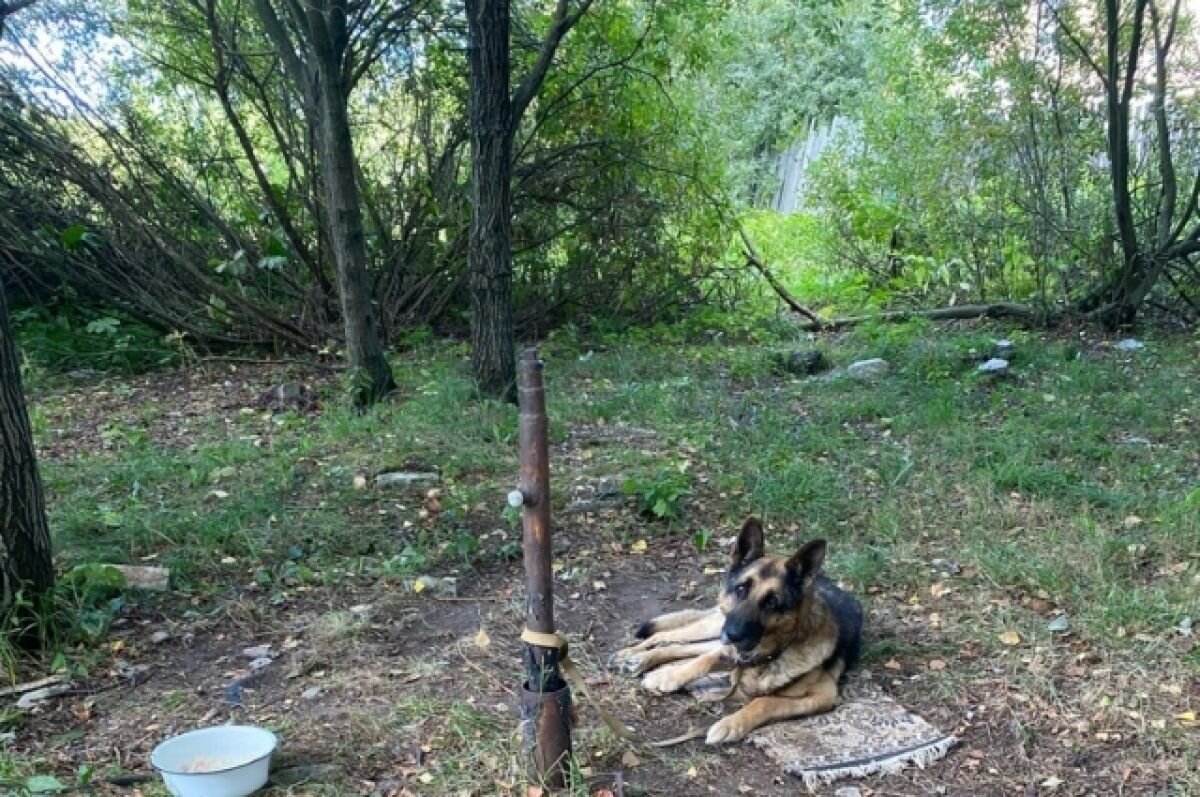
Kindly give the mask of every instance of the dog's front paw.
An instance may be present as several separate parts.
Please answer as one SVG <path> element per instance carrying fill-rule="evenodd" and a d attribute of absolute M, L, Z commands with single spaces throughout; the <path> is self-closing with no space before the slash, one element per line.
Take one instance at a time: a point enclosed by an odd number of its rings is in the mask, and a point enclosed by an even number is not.
<path fill-rule="evenodd" d="M 621 672 L 632 675 L 639 675 L 649 669 L 650 651 L 633 647 L 628 647 L 614 653 L 610 658 L 608 664 L 609 668 Z"/>
<path fill-rule="evenodd" d="M 731 743 L 741 741 L 748 734 L 750 729 L 746 728 L 737 714 L 733 714 L 725 717 L 714 724 L 709 730 L 706 737 L 706 744 L 713 745 Z"/>
<path fill-rule="evenodd" d="M 645 675 L 642 680 L 642 686 L 648 691 L 661 694 L 666 694 L 678 691 L 685 687 L 688 682 L 681 680 L 678 676 L 679 667 L 664 666 Z"/>

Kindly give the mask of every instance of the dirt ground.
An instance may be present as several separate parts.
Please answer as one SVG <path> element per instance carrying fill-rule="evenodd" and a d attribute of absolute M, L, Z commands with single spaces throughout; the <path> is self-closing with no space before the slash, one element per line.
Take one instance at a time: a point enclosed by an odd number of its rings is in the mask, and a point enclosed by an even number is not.
<path fill-rule="evenodd" d="M 74 680 L 70 693 L 33 709 L 8 752 L 70 782 L 82 763 L 96 766 L 92 794 L 160 793 L 154 780 L 118 786 L 103 781 L 112 771 L 148 775 L 148 753 L 163 737 L 201 725 L 237 721 L 276 727 L 282 740 L 277 767 L 324 765 L 309 784 L 276 788 L 279 794 L 525 794 L 515 755 L 522 615 L 520 561 L 436 573 L 458 578 L 457 594 L 414 593 L 399 580 L 348 576 L 337 585 L 301 587 L 276 604 L 251 583 L 222 594 L 144 597 L 129 605 L 105 642 L 108 664 Z M 899 701 L 962 741 L 945 759 L 928 768 L 823 788 L 819 795 L 852 785 L 863 795 L 1160 795 L 1186 793 L 1173 786 L 1194 766 L 1194 730 L 1159 734 L 1139 708 L 1154 704 L 1158 716 L 1200 701 L 1200 678 L 1164 683 L 1135 654 L 1104 651 L 1069 634 L 1015 657 L 1000 658 L 972 639 L 971 626 L 996 610 L 1051 615 L 1054 607 L 1041 598 L 991 585 L 968 570 L 944 579 L 951 586 L 934 598 L 905 590 L 868 592 L 868 655 L 859 676 L 879 683 Z M 663 611 L 710 602 L 725 554 L 719 543 L 699 554 L 688 535 L 670 533 L 649 539 L 643 552 L 595 532 L 630 515 L 621 501 L 586 512 L 556 511 L 554 532 L 558 625 L 569 634 L 593 696 L 649 737 L 664 737 L 709 722 L 717 711 L 684 698 L 647 696 L 632 679 L 606 672 L 599 663 L 627 641 L 638 620 Z M 747 744 L 714 750 L 697 741 L 667 752 L 638 750 L 611 738 L 581 694 L 575 743 L 593 794 L 660 795 L 798 794 L 805 790 Z M 151 432 L 169 440 L 190 417 L 201 417 L 222 400 L 235 407 L 260 391 L 252 385 L 240 399 L 204 394 L 205 383 L 224 396 L 221 379 L 171 379 L 136 382 L 138 402 L 183 403 Z M 573 428 L 551 453 L 557 479 L 596 447 L 629 445 L 644 430 Z M 83 421 L 46 452 L 51 458 L 103 444 L 95 428 Z M 234 685 L 249 674 L 247 648 L 269 644 L 271 662 L 239 690 Z M 894 566 L 935 570 L 950 554 L 930 544 L 921 561 L 895 562 Z M 112 413 L 130 405 L 126 395 L 112 401 Z M 571 484 L 583 496 L 596 485 Z M 269 386 L 271 373 L 251 378 Z M 102 411 L 107 398 L 89 395 Z"/>

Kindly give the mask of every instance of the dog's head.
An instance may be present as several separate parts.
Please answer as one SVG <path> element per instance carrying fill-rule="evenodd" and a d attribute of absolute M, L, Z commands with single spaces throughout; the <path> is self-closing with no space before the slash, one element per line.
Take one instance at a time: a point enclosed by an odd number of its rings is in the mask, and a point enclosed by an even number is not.
<path fill-rule="evenodd" d="M 722 641 L 736 648 L 738 664 L 747 666 L 773 658 L 794 641 L 802 630 L 817 576 L 825 557 L 826 544 L 824 540 L 809 541 L 788 559 L 766 556 L 762 522 L 753 517 L 746 520 L 734 545 L 719 604 L 725 616 Z"/>

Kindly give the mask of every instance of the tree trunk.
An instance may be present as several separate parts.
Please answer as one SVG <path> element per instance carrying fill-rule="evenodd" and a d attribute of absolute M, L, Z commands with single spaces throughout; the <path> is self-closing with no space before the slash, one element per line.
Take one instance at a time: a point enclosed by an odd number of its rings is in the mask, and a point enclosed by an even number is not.
<path fill-rule="evenodd" d="M 372 403 L 396 388 L 377 328 L 372 284 L 368 271 L 356 163 L 348 111 L 351 80 L 347 62 L 351 33 L 346 27 L 348 15 L 346 0 L 311 0 L 305 3 L 283 3 L 285 17 L 281 18 L 271 0 L 253 0 L 256 12 L 267 34 L 279 52 L 282 67 L 302 96 L 305 120 L 315 136 L 326 203 L 326 227 L 334 255 L 346 339 L 347 359 L 354 385 L 356 402 L 361 406 Z"/>
<path fill-rule="evenodd" d="M 516 402 L 515 377 L 516 366 L 510 237 L 511 227 L 511 169 L 512 107 L 510 103 L 509 41 L 510 13 L 508 0 L 466 0 L 469 29 L 470 93 L 469 99 L 472 158 L 471 200 L 472 204 L 468 253 L 472 318 L 472 368 L 477 385 L 484 394 Z"/>
<path fill-rule="evenodd" d="M 1142 38 L 1142 22 L 1147 0 L 1135 0 L 1132 25 L 1123 72 L 1121 66 L 1122 41 L 1119 0 L 1105 0 L 1107 73 L 1106 80 L 1107 140 L 1115 219 L 1122 256 L 1121 267 L 1109 291 L 1110 302 L 1096 313 L 1107 325 L 1115 327 L 1132 322 L 1141 300 L 1134 304 L 1132 299 L 1145 267 L 1134 218 L 1132 194 L 1129 181 L 1130 163 L 1130 108 Z"/>
<path fill-rule="evenodd" d="M 327 204 L 328 219 L 337 272 L 344 324 L 348 362 L 354 382 L 355 400 L 361 406 L 369 405 L 394 390 L 396 386 L 377 329 L 372 286 L 368 271 L 364 232 L 346 95 L 339 69 L 334 65 L 321 64 L 316 77 L 317 107 L 320 114 L 320 152 Z"/>
<path fill-rule="evenodd" d="M 37 469 L 30 424 L 23 394 L 18 356 L 9 326 L 3 288 L 0 286 L 0 609 L 10 609 L 18 593 L 35 604 L 53 587 L 52 553 L 42 487 Z"/>

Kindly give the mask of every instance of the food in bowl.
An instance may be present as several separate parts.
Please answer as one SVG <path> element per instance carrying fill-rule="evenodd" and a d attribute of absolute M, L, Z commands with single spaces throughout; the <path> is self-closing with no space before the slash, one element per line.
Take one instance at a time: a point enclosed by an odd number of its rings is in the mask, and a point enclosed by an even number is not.
<path fill-rule="evenodd" d="M 196 730 L 168 739 L 156 747 L 150 757 L 150 762 L 160 773 L 168 790 L 176 797 L 246 797 L 264 786 L 268 779 L 271 757 L 277 745 L 276 737 L 270 731 L 252 726 L 226 725 Z"/>
<path fill-rule="evenodd" d="M 193 774 L 214 772 L 238 766 L 243 763 L 237 759 L 225 758 L 199 757 L 181 766 L 180 772 L 189 774 Z"/>

